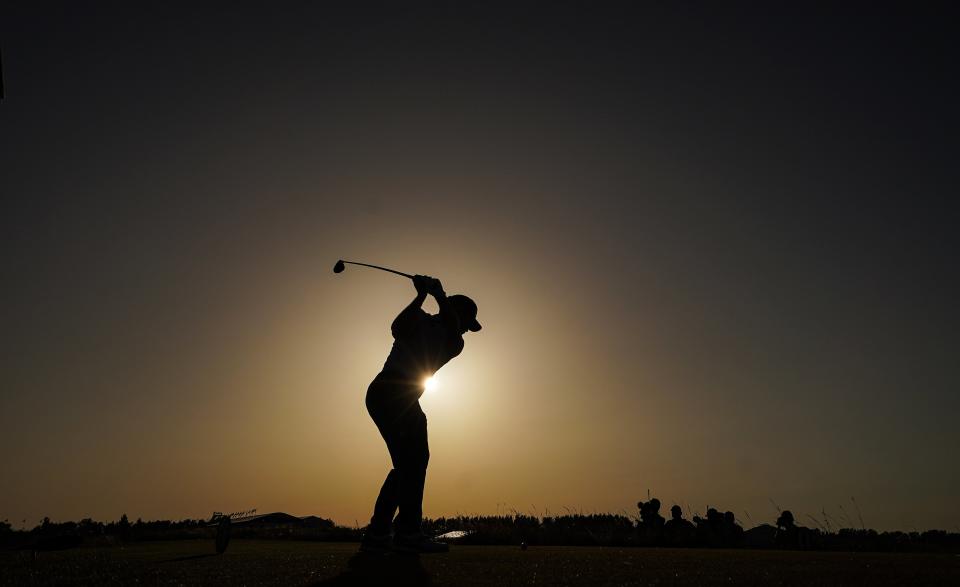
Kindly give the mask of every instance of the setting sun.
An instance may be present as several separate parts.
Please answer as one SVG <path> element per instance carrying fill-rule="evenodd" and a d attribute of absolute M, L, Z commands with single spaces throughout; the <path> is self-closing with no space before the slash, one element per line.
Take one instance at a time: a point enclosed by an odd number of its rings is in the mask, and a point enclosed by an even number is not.
<path fill-rule="evenodd" d="M 425 379 L 424 384 L 424 388 L 426 392 L 432 392 L 437 390 L 439 384 L 438 380 L 436 376 L 432 376 Z"/>

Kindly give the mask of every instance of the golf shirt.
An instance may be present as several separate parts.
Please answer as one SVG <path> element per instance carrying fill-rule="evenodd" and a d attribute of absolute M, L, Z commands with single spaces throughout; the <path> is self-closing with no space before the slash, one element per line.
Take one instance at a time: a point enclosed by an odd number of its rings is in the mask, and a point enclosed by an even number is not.
<path fill-rule="evenodd" d="M 463 352 L 464 342 L 462 336 L 444 323 L 440 315 L 431 315 L 420 309 L 397 322 L 393 329 L 394 343 L 381 372 L 381 379 L 406 383 L 419 389 L 418 398 L 423 392 L 423 382 L 449 361 Z"/>

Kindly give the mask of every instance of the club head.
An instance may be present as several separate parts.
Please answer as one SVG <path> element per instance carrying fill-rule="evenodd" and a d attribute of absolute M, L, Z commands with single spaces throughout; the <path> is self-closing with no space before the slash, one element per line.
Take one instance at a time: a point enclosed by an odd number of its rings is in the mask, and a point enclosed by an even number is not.
<path fill-rule="evenodd" d="M 343 272 L 345 268 L 345 264 L 342 260 L 338 260 L 335 265 L 333 269 L 334 273 L 339 273 Z"/>

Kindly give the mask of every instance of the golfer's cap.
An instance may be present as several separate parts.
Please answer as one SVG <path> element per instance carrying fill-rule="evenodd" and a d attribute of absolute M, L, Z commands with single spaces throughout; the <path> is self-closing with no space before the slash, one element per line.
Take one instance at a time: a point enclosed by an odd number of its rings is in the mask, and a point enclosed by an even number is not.
<path fill-rule="evenodd" d="M 470 298 L 464 295 L 458 294 L 448 296 L 448 299 L 454 307 L 462 320 L 468 320 L 467 327 L 468 330 L 474 332 L 481 330 L 482 326 L 476 319 L 478 309 L 476 303 Z"/>

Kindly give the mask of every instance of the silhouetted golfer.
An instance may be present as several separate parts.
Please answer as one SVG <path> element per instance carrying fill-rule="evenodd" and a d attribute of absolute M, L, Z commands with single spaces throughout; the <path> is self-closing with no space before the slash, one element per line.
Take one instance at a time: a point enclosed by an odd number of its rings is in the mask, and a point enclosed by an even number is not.
<path fill-rule="evenodd" d="M 391 526 L 394 531 L 392 547 L 397 551 L 424 553 L 448 551 L 448 546 L 423 535 L 421 531 L 422 503 L 426 470 L 429 458 L 426 417 L 418 402 L 424 391 L 424 381 L 450 360 L 460 354 L 464 346 L 462 335 L 468 331 L 478 332 L 482 327 L 476 320 L 477 306 L 470 298 L 460 295 L 446 296 L 439 280 L 419 274 L 412 279 L 418 295 L 392 322 L 393 346 L 382 370 L 368 387 L 365 404 L 387 445 L 393 466 L 381 488 L 370 524 L 361 544 L 361 551 L 383 552 L 391 548 Z M 428 293 L 435 298 L 440 308 L 439 315 L 426 314 L 421 307 Z"/>

